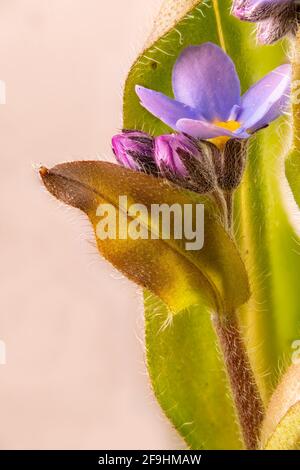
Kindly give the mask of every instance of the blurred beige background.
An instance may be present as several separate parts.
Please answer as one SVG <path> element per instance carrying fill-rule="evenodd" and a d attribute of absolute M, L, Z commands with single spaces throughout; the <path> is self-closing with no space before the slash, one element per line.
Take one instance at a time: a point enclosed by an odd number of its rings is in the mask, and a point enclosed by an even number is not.
<path fill-rule="evenodd" d="M 7 365 L 0 365 L 0 449 L 142 449 L 174 449 L 183 445 L 163 417 L 149 387 L 144 365 L 142 305 L 138 289 L 120 276 L 97 255 L 88 223 L 77 211 L 60 206 L 45 193 L 32 166 L 42 162 L 48 166 L 65 160 L 93 158 L 111 159 L 110 137 L 121 126 L 121 107 L 122 85 L 126 72 L 150 30 L 152 21 L 161 0 L 0 0 L 0 79 L 6 81 L 7 105 L 0 105 L 1 255 L 0 339 L 6 343 Z"/>

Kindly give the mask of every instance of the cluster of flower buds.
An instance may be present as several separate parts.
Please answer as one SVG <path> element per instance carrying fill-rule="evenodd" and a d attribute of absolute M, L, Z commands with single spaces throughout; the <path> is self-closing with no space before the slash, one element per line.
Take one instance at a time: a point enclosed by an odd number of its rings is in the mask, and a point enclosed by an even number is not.
<path fill-rule="evenodd" d="M 163 135 L 153 138 L 148 134 L 136 131 L 126 131 L 113 137 L 112 144 L 114 153 L 118 162 L 128 168 L 157 176 L 163 177 L 184 188 L 200 193 L 208 193 L 220 189 L 224 191 L 233 191 L 240 184 L 245 166 L 247 139 L 229 139 L 223 147 L 219 148 L 209 141 L 197 140 L 183 133 Z"/>
<path fill-rule="evenodd" d="M 233 0 L 232 12 L 235 16 L 244 21 L 255 22 L 258 24 L 257 29 L 258 40 L 265 44 L 270 44 L 278 40 L 287 34 L 291 33 L 294 34 L 296 33 L 300 15 L 300 4 L 299 0 Z"/>

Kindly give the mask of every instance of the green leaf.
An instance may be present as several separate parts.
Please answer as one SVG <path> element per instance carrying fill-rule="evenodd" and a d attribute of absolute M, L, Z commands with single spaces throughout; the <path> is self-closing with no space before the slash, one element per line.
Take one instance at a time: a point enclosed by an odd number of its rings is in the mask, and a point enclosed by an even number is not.
<path fill-rule="evenodd" d="M 112 264 L 129 278 L 158 295 L 175 314 L 192 305 L 206 303 L 222 314 L 228 314 L 247 300 L 249 296 L 247 273 L 234 243 L 223 227 L 217 209 L 210 196 L 200 196 L 172 185 L 168 181 L 130 170 L 114 164 L 96 161 L 59 164 L 51 170 L 41 169 L 41 175 L 48 190 L 60 200 L 84 211 L 88 216 L 94 227 L 99 250 Z M 155 224 L 151 215 L 153 204 L 159 205 L 164 204 L 170 207 L 177 203 L 182 215 L 188 206 L 195 208 L 195 204 L 204 204 L 205 241 L 202 250 L 189 250 L 186 244 L 190 242 L 185 236 L 185 229 L 182 230 L 183 239 L 174 239 L 173 221 L 170 217 L 171 229 L 171 239 L 163 238 L 161 223 Z M 97 228 L 101 218 L 97 213 L 98 205 L 103 203 L 112 205 L 117 213 L 112 223 L 126 233 L 124 238 L 118 229 L 112 238 L 100 239 L 97 235 Z M 136 217 L 132 214 L 128 217 L 131 204 L 142 204 L 146 209 L 146 213 L 139 215 L 140 224 L 146 235 L 145 239 L 133 239 L 128 232 L 131 224 Z M 119 200 L 120 196 L 127 197 L 127 204 Z M 183 224 L 184 216 L 177 222 Z M 195 224 L 195 209 L 192 216 Z"/>
<path fill-rule="evenodd" d="M 295 364 L 290 366 L 277 387 L 270 401 L 263 424 L 261 434 L 261 444 L 262 448 L 283 450 L 299 448 L 300 442 L 300 364 Z"/>
<path fill-rule="evenodd" d="M 265 450 L 300 450 L 300 401 L 299 401 L 289 409 L 285 416 L 282 419 L 277 426 L 274 432 L 265 446 Z"/>
<path fill-rule="evenodd" d="M 298 30 L 297 38 L 291 38 L 291 49 L 293 53 L 291 54 L 292 72 L 292 84 L 291 88 L 292 102 L 292 119 L 290 148 L 287 154 L 285 164 L 286 175 L 295 200 L 300 209 L 300 98 L 299 89 L 300 79 L 300 35 Z"/>
<path fill-rule="evenodd" d="M 283 185 L 284 179 L 283 158 L 288 126 L 283 118 L 253 137 L 245 178 L 235 198 L 235 228 L 237 239 L 249 274 L 252 295 L 249 302 L 240 309 L 240 319 L 257 381 L 264 399 L 267 402 L 279 378 L 278 367 L 291 353 L 291 345 L 298 330 L 300 314 L 300 300 L 298 289 L 300 273 L 299 250 L 299 239 L 290 221 L 287 213 Z M 142 129 L 156 135 L 172 131 L 169 128 L 142 108 L 134 91 L 135 84 L 158 90 L 172 97 L 171 77 L 173 65 L 180 52 L 189 45 L 211 41 L 223 46 L 235 62 L 241 81 L 243 91 L 275 67 L 287 60 L 284 54 L 284 44 L 280 43 L 271 47 L 257 47 L 253 32 L 253 26 L 240 21 L 229 15 L 231 0 L 216 0 L 181 3 L 190 7 L 189 11 L 177 12 L 177 20 L 173 16 L 169 26 L 164 25 L 164 35 L 154 34 L 155 42 L 150 41 L 133 66 L 126 81 L 124 97 L 124 127 Z M 156 353 L 154 341 L 147 349 L 149 358 Z M 164 372 L 172 375 L 172 363 Z M 181 352 L 183 359 L 187 353 L 182 348 Z M 159 22 L 164 24 L 164 19 L 160 16 Z M 170 341 L 166 335 L 165 342 Z M 212 401 L 210 407 L 216 406 Z"/>
<path fill-rule="evenodd" d="M 209 313 L 207 309 L 194 306 L 185 313 L 171 318 L 163 304 L 151 294 L 145 293 L 147 364 L 154 392 L 162 408 L 175 427 L 192 449 L 205 449 L 214 450 L 242 448 L 237 419 L 231 397 L 221 356 L 218 352 L 218 344 Z"/>
<path fill-rule="evenodd" d="M 300 208 L 300 150 L 293 147 L 288 153 L 285 163 L 285 167 L 286 175 L 294 197 L 297 204 Z"/>

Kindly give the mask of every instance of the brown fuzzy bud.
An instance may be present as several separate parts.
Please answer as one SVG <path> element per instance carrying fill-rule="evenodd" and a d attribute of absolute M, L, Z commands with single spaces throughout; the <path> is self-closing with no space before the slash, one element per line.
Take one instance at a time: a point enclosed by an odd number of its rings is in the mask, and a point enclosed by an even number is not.
<path fill-rule="evenodd" d="M 220 162 L 215 163 L 215 167 L 218 179 L 218 184 L 219 188 L 225 191 L 232 191 L 236 189 L 239 185 L 242 179 L 245 168 L 247 153 L 247 140 L 235 139 L 230 139 L 226 144 L 222 152 Z"/>

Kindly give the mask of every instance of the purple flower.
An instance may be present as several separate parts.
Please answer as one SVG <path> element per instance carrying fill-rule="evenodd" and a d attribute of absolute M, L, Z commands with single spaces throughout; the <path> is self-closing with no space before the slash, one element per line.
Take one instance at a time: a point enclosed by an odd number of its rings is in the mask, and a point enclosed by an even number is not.
<path fill-rule="evenodd" d="M 155 137 L 154 156 L 158 169 L 159 168 L 161 175 L 183 187 L 202 193 L 206 193 L 217 188 L 217 178 L 214 166 L 214 159 L 220 158 L 218 150 L 214 146 L 202 141 L 195 142 L 194 139 L 182 134 L 171 134 Z"/>
<path fill-rule="evenodd" d="M 151 173 L 156 167 L 154 160 L 154 149 L 153 138 L 149 135 L 143 132 L 135 131 L 124 131 L 123 133 L 116 135 L 112 138 L 112 148 L 118 162 L 124 167 L 138 171 L 143 171 L 149 173 Z"/>
<path fill-rule="evenodd" d="M 174 65 L 172 79 L 173 89 L 175 100 L 159 92 L 136 85 L 136 92 L 140 99 L 142 106 L 170 127 L 198 139 L 209 139 L 221 149 L 230 138 L 248 138 L 254 132 L 267 125 L 282 114 L 287 104 L 290 86 L 290 66 L 286 64 L 278 67 L 253 86 L 241 97 L 240 88 L 240 82 L 233 62 L 219 47 L 211 43 L 206 43 L 199 46 L 190 46 L 183 51 Z"/>
<path fill-rule="evenodd" d="M 258 40 L 263 43 L 268 44 L 272 43 L 289 33 L 296 33 L 300 10 L 299 0 L 233 0 L 232 14 L 244 21 L 257 22 L 258 24 Z"/>

